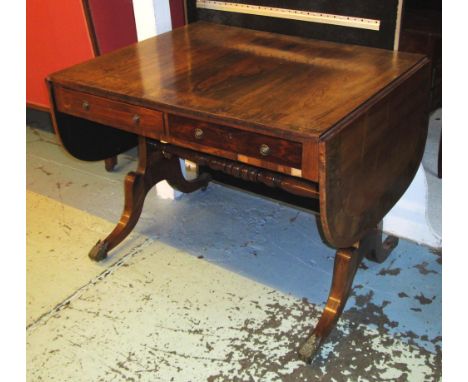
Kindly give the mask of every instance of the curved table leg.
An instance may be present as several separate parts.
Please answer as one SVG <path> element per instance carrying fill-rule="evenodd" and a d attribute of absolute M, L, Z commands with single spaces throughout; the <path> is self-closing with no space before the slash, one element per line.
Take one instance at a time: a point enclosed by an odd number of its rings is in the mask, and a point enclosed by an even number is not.
<path fill-rule="evenodd" d="M 345 249 L 338 249 L 335 256 L 335 260 L 331 290 L 324 310 L 320 319 L 317 325 L 308 338 L 299 349 L 299 357 L 304 361 L 309 363 L 326 338 L 334 327 L 343 310 L 349 295 L 354 277 L 362 258 L 362 254 L 354 248 L 349 248 Z"/>
<path fill-rule="evenodd" d="M 169 153 L 163 152 L 163 154 L 167 160 L 167 177 L 166 179 L 170 186 L 179 191 L 186 193 L 190 193 L 199 189 L 206 189 L 210 180 L 211 180 L 211 175 L 207 173 L 203 173 L 198 176 L 198 178 L 191 180 L 186 180 L 183 175 L 180 163 L 179 158 Z"/>
<path fill-rule="evenodd" d="M 125 179 L 125 200 L 124 209 L 119 222 L 112 232 L 103 240 L 99 240 L 91 250 L 89 256 L 92 260 L 99 261 L 107 257 L 107 253 L 125 239 L 136 225 L 141 214 L 143 207 L 145 198 L 149 190 L 160 181 L 167 180 L 183 192 L 192 192 L 200 188 L 206 187 L 210 179 L 209 176 L 202 176 L 192 181 L 187 181 L 182 174 L 178 158 L 164 153 L 157 147 L 148 142 L 145 138 L 140 138 L 139 147 L 139 165 L 136 172 L 130 172 Z"/>
<path fill-rule="evenodd" d="M 115 156 L 105 159 L 105 167 L 106 171 L 111 172 L 112 172 L 117 164 L 118 158 L 117 160 L 117 156 Z"/>
<path fill-rule="evenodd" d="M 364 255 L 368 260 L 379 263 L 383 263 L 388 257 L 394 248 L 398 245 L 399 239 L 394 236 L 389 236 L 382 242 L 382 222 L 377 227 L 368 233 L 359 243 L 359 250 L 364 253 Z"/>
<path fill-rule="evenodd" d="M 335 256 L 334 268 L 331 288 L 326 305 L 317 325 L 307 339 L 302 345 L 299 350 L 299 357 L 306 362 L 310 363 L 317 351 L 330 333 L 341 315 L 351 291 L 354 277 L 361 261 L 364 256 L 373 260 L 381 262 L 386 259 L 398 242 L 397 238 L 390 236 L 382 244 L 382 234 L 378 226 L 376 229 L 370 232 L 357 244 L 356 248 L 352 248 L 338 249 Z"/>

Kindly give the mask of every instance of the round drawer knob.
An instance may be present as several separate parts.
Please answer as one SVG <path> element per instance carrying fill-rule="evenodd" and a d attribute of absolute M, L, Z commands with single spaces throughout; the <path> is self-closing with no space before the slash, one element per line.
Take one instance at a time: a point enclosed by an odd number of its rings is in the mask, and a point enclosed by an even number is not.
<path fill-rule="evenodd" d="M 268 156 L 271 152 L 271 150 L 269 146 L 265 144 L 262 144 L 260 147 L 259 151 L 262 156 Z"/>
<path fill-rule="evenodd" d="M 196 128 L 194 131 L 194 137 L 197 139 L 202 139 L 202 138 L 204 134 L 203 130 L 199 128 Z"/>
<path fill-rule="evenodd" d="M 140 119 L 141 119 L 139 115 L 137 114 L 135 114 L 132 119 L 134 124 L 137 125 L 140 123 Z"/>
<path fill-rule="evenodd" d="M 90 107 L 89 103 L 87 102 L 89 101 L 83 101 L 82 106 L 83 110 L 88 111 Z"/>

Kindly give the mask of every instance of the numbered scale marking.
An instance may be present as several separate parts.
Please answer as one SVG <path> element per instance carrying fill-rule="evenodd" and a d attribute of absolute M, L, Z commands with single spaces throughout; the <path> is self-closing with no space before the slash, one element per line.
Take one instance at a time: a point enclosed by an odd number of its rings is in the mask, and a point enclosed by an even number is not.
<path fill-rule="evenodd" d="M 196 5 L 199 8 L 229 12 L 248 14 L 271 17 L 296 20 L 310 22 L 337 25 L 347 27 L 365 29 L 378 31 L 380 28 L 380 20 L 330 14 L 280 8 L 234 3 L 230 3 L 221 1 L 203 0 L 197 0 Z"/>

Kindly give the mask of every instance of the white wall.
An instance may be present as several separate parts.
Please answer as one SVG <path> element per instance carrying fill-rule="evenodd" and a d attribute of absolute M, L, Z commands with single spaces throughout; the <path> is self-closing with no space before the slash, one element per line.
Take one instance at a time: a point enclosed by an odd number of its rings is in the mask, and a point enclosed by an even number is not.
<path fill-rule="evenodd" d="M 170 11 L 169 0 L 153 0 L 154 10 L 154 14 L 156 26 L 156 33 L 159 34 L 167 32 L 172 30 L 172 24 Z"/>
<path fill-rule="evenodd" d="M 138 41 L 141 41 L 156 35 L 156 31 L 155 14 L 154 9 L 153 0 L 133 0 L 133 4 L 134 14 L 137 32 Z"/>
<path fill-rule="evenodd" d="M 162 33 L 172 30 L 172 25 L 170 11 L 169 0 L 133 0 L 134 13 L 137 32 L 138 41 L 141 41 Z M 158 196 L 165 199 L 174 199 L 180 196 L 181 194 L 173 189 L 166 181 L 157 184 L 156 191 Z"/>
<path fill-rule="evenodd" d="M 383 228 L 384 232 L 408 239 L 431 247 L 440 248 L 442 244 L 442 239 L 431 227 L 427 217 L 428 201 L 428 186 L 426 178 L 426 174 L 421 164 L 414 180 L 406 192 L 384 219 L 383 224 Z"/>

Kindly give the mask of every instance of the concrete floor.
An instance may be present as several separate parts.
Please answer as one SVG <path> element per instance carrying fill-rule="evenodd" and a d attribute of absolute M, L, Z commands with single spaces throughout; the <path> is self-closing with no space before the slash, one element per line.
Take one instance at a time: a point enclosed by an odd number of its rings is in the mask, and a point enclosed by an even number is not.
<path fill-rule="evenodd" d="M 365 261 L 355 279 L 353 293 L 338 326 L 310 367 L 297 359 L 295 354 L 299 341 L 320 316 L 330 285 L 334 251 L 323 244 L 318 235 L 314 217 L 306 212 L 214 184 L 205 192 L 197 192 L 172 201 L 158 199 L 154 192 L 148 196 L 142 216 L 133 234 L 104 262 L 97 264 L 87 259 L 87 253 L 94 243 L 107 234 L 118 220 L 123 204 L 122 180 L 127 172 L 136 166 L 134 154 L 121 155 L 116 172 L 106 173 L 102 163 L 84 163 L 71 158 L 56 144 L 54 135 L 29 127 L 27 133 L 27 370 L 29 381 L 409 381 L 437 381 L 441 379 L 441 255 L 410 242 L 402 241 L 388 260 L 381 265 Z"/>

